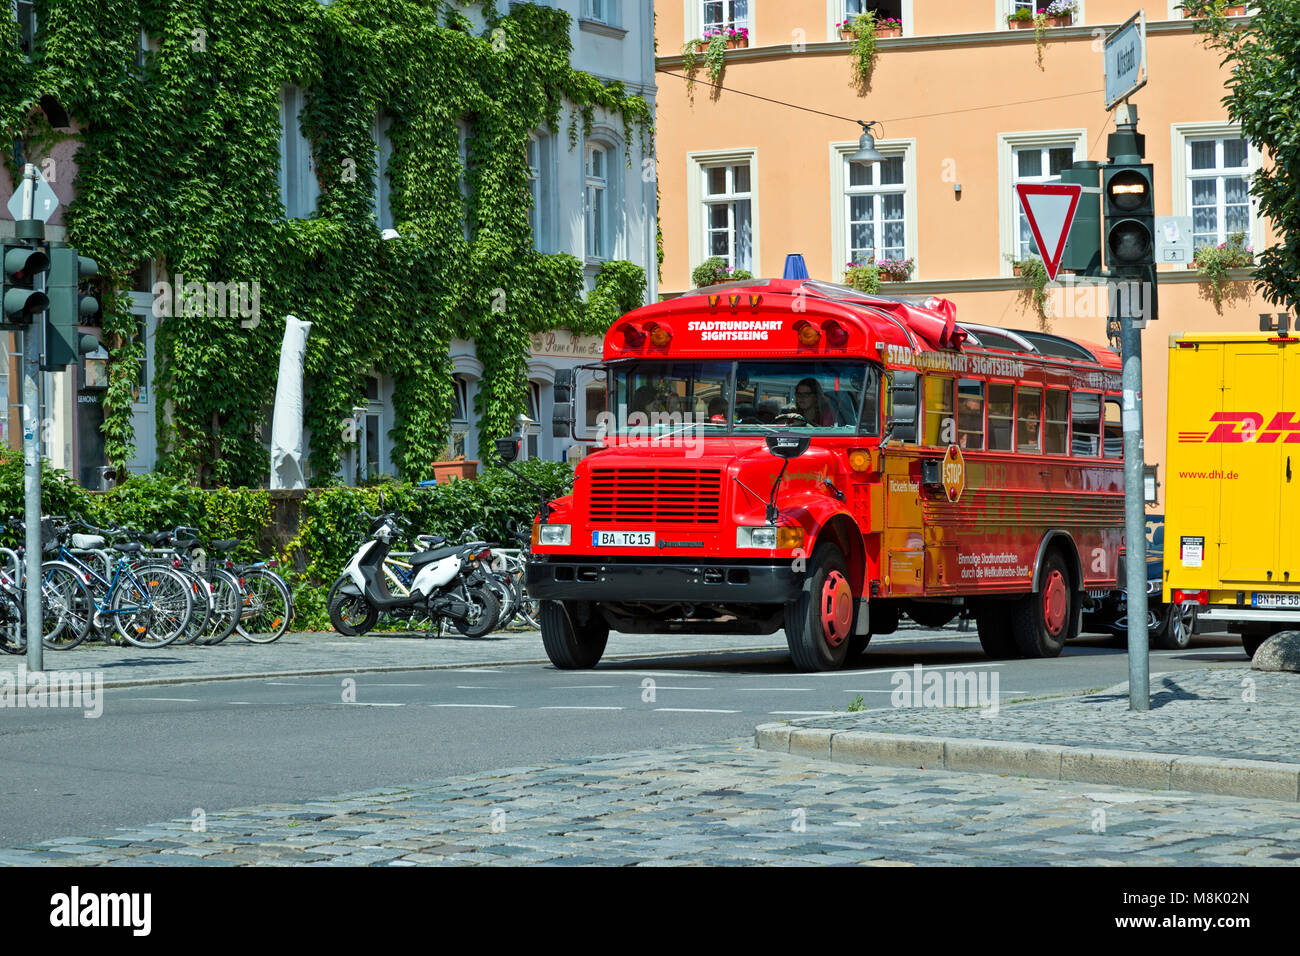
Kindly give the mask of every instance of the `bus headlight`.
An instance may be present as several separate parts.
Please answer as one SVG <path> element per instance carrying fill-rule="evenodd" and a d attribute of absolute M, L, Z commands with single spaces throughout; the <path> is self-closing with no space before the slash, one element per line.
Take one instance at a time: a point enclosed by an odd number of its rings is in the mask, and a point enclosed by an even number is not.
<path fill-rule="evenodd" d="M 737 548 L 749 548 L 770 550 L 775 549 L 783 550 L 801 548 L 805 539 L 802 527 L 783 527 L 761 526 L 759 527 L 737 527 Z"/>
<path fill-rule="evenodd" d="M 571 542 L 571 525 L 565 524 L 540 524 L 539 544 L 543 546 L 568 546 Z"/>

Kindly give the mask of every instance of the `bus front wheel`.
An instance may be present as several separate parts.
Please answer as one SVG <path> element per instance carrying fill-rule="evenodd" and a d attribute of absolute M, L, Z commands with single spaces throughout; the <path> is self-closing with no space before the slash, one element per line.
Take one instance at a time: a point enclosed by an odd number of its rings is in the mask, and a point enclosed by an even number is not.
<path fill-rule="evenodd" d="M 833 670 L 842 667 L 848 657 L 855 620 L 857 603 L 850 586 L 847 566 L 843 556 L 834 546 L 826 545 L 814 552 L 806 587 L 795 600 L 785 607 L 785 631 L 792 659 L 797 669 L 804 672 Z"/>
<path fill-rule="evenodd" d="M 541 602 L 540 621 L 543 644 L 548 657 L 554 666 L 560 669 L 590 669 L 598 663 L 606 647 L 609 631 L 608 624 L 594 606 L 587 602 L 563 602 L 548 600 Z"/>
<path fill-rule="evenodd" d="M 1021 654 L 1028 658 L 1050 658 L 1059 656 L 1079 617 L 1078 601 L 1071 585 L 1070 574 L 1060 553 L 1054 550 L 1046 556 L 1041 569 L 1039 590 L 1014 603 L 1012 613 L 1012 632 Z"/>

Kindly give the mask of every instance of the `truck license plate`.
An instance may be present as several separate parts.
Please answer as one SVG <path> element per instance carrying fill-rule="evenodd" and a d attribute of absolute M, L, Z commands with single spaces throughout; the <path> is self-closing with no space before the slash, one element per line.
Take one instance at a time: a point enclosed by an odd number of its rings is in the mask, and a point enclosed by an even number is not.
<path fill-rule="evenodd" d="M 1295 608 L 1300 609 L 1300 594 L 1294 593 L 1252 593 L 1252 606 L 1259 608 Z"/>
<path fill-rule="evenodd" d="M 643 531 L 592 531 L 592 546 L 636 547 L 653 547 L 655 543 L 655 533 Z"/>

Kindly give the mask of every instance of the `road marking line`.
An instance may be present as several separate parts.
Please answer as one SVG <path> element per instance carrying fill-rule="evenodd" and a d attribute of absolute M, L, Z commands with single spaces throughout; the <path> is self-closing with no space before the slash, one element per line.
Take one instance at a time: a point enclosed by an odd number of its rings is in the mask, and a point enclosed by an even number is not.
<path fill-rule="evenodd" d="M 755 687 L 751 688 L 740 688 L 737 690 L 746 691 L 785 692 L 797 692 L 814 690 L 814 688 L 808 688 L 798 687 L 794 688 L 782 687 Z"/>
<path fill-rule="evenodd" d="M 769 715 L 789 715 L 812 716 L 817 716 L 830 715 L 835 713 L 835 711 L 818 711 L 796 710 L 780 710 L 769 712 Z"/>
<path fill-rule="evenodd" d="M 568 690 L 577 689 L 613 689 L 618 685 L 564 685 L 564 689 Z"/>
<path fill-rule="evenodd" d="M 381 707 L 401 707 L 406 705 L 404 703 L 382 702 L 366 702 L 355 701 L 351 702 L 342 702 L 342 706 L 358 706 Z"/>
<path fill-rule="evenodd" d="M 482 685 L 456 685 L 456 689 L 492 689 L 492 688 Z"/>
<path fill-rule="evenodd" d="M 417 687 L 423 687 L 428 685 L 412 683 L 367 683 L 361 686 L 368 687 L 408 688 Z"/>
<path fill-rule="evenodd" d="M 591 711 L 600 711 L 623 710 L 624 708 L 620 706 L 582 706 L 551 705 L 539 707 L 538 709 L 547 710 L 568 710 Z"/>
<path fill-rule="evenodd" d="M 230 705 L 247 705 L 251 706 L 253 702 L 241 701 L 231 701 L 227 703 Z"/>
<path fill-rule="evenodd" d="M 708 709 L 700 708 L 696 709 L 688 708 L 671 708 L 661 707 L 654 710 L 664 712 L 697 713 L 714 713 L 731 714 L 740 713 L 740 710 L 716 709 Z"/>
<path fill-rule="evenodd" d="M 477 708 L 500 709 L 514 709 L 514 705 L 488 704 L 454 703 L 435 703 L 428 706 L 440 708 Z"/>
<path fill-rule="evenodd" d="M 152 697 L 138 697 L 134 698 L 125 698 L 126 700 L 137 701 L 150 701 L 173 702 L 197 702 L 198 699 L 188 698 Z"/>
<path fill-rule="evenodd" d="M 672 691 L 708 691 L 713 689 L 711 687 L 685 686 L 671 686 L 657 685 L 655 689 L 659 691 L 671 690 Z"/>

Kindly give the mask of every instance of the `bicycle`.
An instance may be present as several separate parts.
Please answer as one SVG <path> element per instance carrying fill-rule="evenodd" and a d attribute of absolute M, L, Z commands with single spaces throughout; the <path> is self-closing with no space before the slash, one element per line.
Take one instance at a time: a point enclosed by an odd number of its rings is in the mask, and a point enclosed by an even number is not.
<path fill-rule="evenodd" d="M 272 569 L 279 564 L 274 560 L 240 564 L 227 557 L 223 566 L 235 576 L 241 587 L 241 604 L 239 620 L 234 630 L 247 641 L 260 644 L 272 643 L 280 638 L 287 630 L 293 615 L 292 595 L 287 583 Z M 212 548 L 225 552 L 233 551 L 241 544 L 239 540 L 213 541 Z M 220 643 L 213 639 L 209 644 Z"/>

